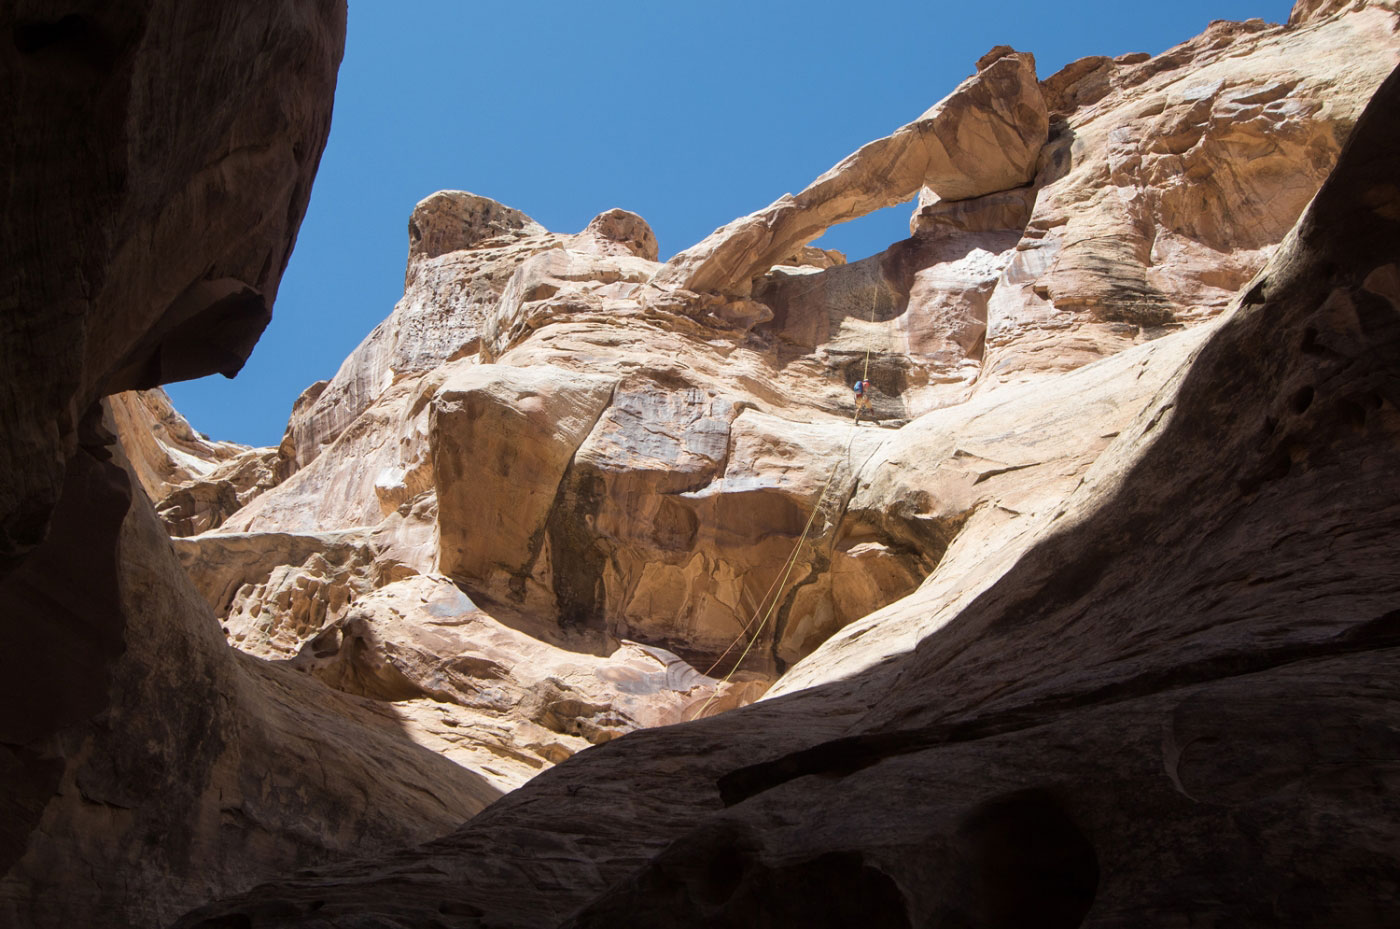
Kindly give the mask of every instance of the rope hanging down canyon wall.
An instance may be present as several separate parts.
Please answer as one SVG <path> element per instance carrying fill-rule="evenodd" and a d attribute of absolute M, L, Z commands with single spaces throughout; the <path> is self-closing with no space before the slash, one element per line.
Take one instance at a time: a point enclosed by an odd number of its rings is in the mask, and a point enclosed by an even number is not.
<path fill-rule="evenodd" d="M 758 640 L 781 600 L 800 553 L 809 536 L 817 515 L 821 510 L 827 495 L 843 462 L 848 461 L 858 427 L 861 409 L 857 399 L 847 445 L 841 458 L 836 461 L 821 489 L 807 521 L 782 568 L 747 622 L 735 638 L 704 673 L 708 678 L 734 647 L 748 635 L 748 642 L 730 670 L 716 685 L 713 692 L 691 718 L 692 721 L 701 717 L 718 697 L 721 689 L 728 684 Z M 867 340 L 861 384 L 868 380 L 871 346 Z M 870 308 L 870 323 L 873 328 L 877 293 L 872 293 Z"/>

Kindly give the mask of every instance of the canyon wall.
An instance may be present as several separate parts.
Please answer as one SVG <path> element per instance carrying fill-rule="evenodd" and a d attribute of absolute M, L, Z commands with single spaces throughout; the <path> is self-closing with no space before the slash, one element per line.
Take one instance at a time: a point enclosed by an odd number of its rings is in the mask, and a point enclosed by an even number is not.
<path fill-rule="evenodd" d="M 577 233 L 552 232 L 518 210 L 463 190 L 431 194 L 409 216 L 404 297 L 336 372 L 298 397 L 279 447 L 252 449 L 203 437 L 171 407 L 158 384 L 241 366 L 267 319 L 325 139 L 346 18 L 343 2 L 266 0 L 234 14 L 154 2 L 93 5 L 60 18 L 13 10 L 6 192 L 5 444 L 0 448 L 5 717 L 0 735 L 0 921 L 19 926 L 167 926 L 180 926 L 933 925 L 1385 925 L 1396 908 L 1395 700 L 1395 376 L 1400 325 L 1396 7 L 1390 2 L 1298 2 L 1287 25 L 1220 22 L 1164 54 L 1085 58 L 1041 79 L 1031 54 L 998 46 L 943 101 L 812 181 L 663 262 L 644 218 L 608 208 Z M 857 261 L 817 246 L 830 225 L 909 200 L 911 237 Z M 870 412 L 853 410 L 850 383 L 869 376 Z"/>
<path fill-rule="evenodd" d="M 1390 681 L 1397 666 L 1397 363 L 1400 359 L 1400 70 L 1381 85 L 1316 196 L 1232 301 L 1179 314 L 1173 333 L 1129 332 L 1077 309 L 1060 334 L 1102 361 L 1030 365 L 1026 377 L 975 385 L 970 400 L 932 411 L 883 439 L 854 481 L 850 509 L 890 516 L 891 500 L 970 509 L 936 566 L 912 593 L 841 629 L 802 658 L 759 703 L 710 719 L 636 733 L 576 756 L 508 795 L 454 833 L 410 851 L 267 886 L 189 915 L 179 926 L 353 926 L 372 919 L 403 926 L 866 926 L 1389 925 L 1398 904 L 1394 851 L 1400 816 L 1394 785 L 1400 713 Z M 1285 29 L 1211 27 L 1235 42 L 1317 41 L 1317 32 L 1365 15 L 1388 36 L 1393 14 L 1367 9 Z M 1108 352 L 1103 332 L 1142 343 Z M 1051 338 L 1041 326 L 1026 337 L 1043 348 Z M 1105 281 L 1096 301 L 1119 292 Z"/>
<path fill-rule="evenodd" d="M 236 374 L 266 324 L 325 142 L 346 24 L 341 0 L 268 0 L 238 6 L 136 1 L 68 4 L 61 14 L 38 2 L 8 3 L 0 16 L 8 42 L 0 52 L 8 103 L 0 117 L 3 299 L 0 468 L 0 669 L 5 696 L 0 714 L 0 922 L 7 926 L 161 926 L 195 904 L 306 865 L 430 838 L 483 807 L 501 791 L 405 735 L 402 720 L 382 703 L 349 697 L 229 649 L 212 612 L 190 581 L 148 499 L 238 467 L 239 448 L 200 437 L 156 394 L 119 393 L 210 373 Z M 263 478 L 230 477 L 229 510 Z"/>

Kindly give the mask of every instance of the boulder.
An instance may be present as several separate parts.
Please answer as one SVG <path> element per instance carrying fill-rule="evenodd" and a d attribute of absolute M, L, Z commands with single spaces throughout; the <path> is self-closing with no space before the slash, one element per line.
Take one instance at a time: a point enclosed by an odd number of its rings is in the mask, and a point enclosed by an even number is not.
<path fill-rule="evenodd" d="M 612 397 L 613 379 L 542 367 L 519 368 L 496 365 L 464 365 L 450 373 L 432 400 L 430 430 L 433 476 L 438 495 L 439 569 L 445 574 L 492 598 L 534 604 L 531 573 L 549 563 L 545 525 L 573 456 Z"/>
<path fill-rule="evenodd" d="M 592 219 L 588 225 L 575 239 L 574 249 L 598 254 L 627 254 L 650 261 L 658 260 L 658 245 L 654 234 L 647 222 L 638 214 L 618 208 L 614 208 L 601 213 Z"/>

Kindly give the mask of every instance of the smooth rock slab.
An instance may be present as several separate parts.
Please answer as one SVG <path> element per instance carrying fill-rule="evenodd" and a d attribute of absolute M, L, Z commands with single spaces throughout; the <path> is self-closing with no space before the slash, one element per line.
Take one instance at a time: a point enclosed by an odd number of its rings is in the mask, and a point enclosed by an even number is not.
<path fill-rule="evenodd" d="M 494 365 L 464 365 L 450 374 L 432 400 L 430 433 L 434 484 L 438 488 L 439 570 L 470 588 L 498 599 L 526 602 L 528 576 L 541 553 L 544 526 L 571 460 L 612 398 L 614 379 L 544 366 L 522 368 Z"/>

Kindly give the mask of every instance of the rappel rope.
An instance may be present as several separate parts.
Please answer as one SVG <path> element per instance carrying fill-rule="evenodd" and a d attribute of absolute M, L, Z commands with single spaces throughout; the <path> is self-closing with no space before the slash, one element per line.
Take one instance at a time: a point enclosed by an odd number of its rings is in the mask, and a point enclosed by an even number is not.
<path fill-rule="evenodd" d="M 747 644 L 730 670 L 718 683 L 710 696 L 692 717 L 692 721 L 699 719 L 719 695 L 721 689 L 728 684 L 758 640 L 781 599 L 802 548 L 808 538 L 817 515 L 822 509 L 826 496 L 843 461 L 848 461 L 857 431 L 861 410 L 857 399 L 852 422 L 852 428 L 844 454 L 835 464 L 823 485 L 807 521 L 784 566 L 757 605 L 753 614 L 736 637 L 705 672 L 706 678 L 714 671 L 734 647 L 753 629 Z M 867 382 L 872 348 L 868 341 L 865 356 L 861 383 Z M 872 294 L 869 323 L 874 324 L 876 296 Z M 761 611 L 762 619 L 758 618 Z"/>

